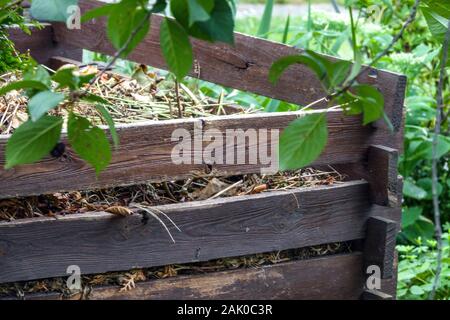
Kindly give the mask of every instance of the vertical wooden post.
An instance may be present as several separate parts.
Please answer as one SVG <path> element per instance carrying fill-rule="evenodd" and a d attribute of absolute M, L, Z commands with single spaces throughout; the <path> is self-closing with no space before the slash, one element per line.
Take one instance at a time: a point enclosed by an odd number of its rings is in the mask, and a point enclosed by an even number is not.
<path fill-rule="evenodd" d="M 368 266 L 373 265 L 380 267 L 382 279 L 391 278 L 393 275 L 395 248 L 397 229 L 397 222 L 381 217 L 370 217 L 367 223 L 367 233 L 364 246 L 365 266 L 366 271 Z"/>
<path fill-rule="evenodd" d="M 371 188 L 371 198 L 373 203 L 383 206 L 395 207 L 400 205 L 401 197 L 401 188 L 399 191 L 399 182 L 397 170 L 398 153 L 396 149 L 378 145 L 373 145 L 369 148 L 368 155 L 368 165 L 367 163 L 368 178 Z"/>

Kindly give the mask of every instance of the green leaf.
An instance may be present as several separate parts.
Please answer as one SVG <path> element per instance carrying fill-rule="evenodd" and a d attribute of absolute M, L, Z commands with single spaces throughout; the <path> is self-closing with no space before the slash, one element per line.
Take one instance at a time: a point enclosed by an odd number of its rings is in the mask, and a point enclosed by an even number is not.
<path fill-rule="evenodd" d="M 215 4 L 213 9 L 211 13 L 211 17 L 208 21 L 195 23 L 193 27 L 197 27 L 192 30 L 199 30 L 191 34 L 195 36 L 200 32 L 200 35 L 205 34 L 209 34 L 206 40 L 210 39 L 210 41 L 218 42 L 222 42 L 230 44 L 234 44 L 234 18 L 233 11 L 228 1 L 219 0 L 215 0 Z"/>
<path fill-rule="evenodd" d="M 435 12 L 429 8 L 425 7 L 421 7 L 422 12 L 426 20 L 431 33 L 438 41 L 443 43 L 444 41 L 448 23 L 448 19 L 447 19 Z"/>
<path fill-rule="evenodd" d="M 135 1 L 131 0 L 132 1 L 122 1 L 111 8 L 107 26 L 107 33 L 109 40 L 118 51 L 126 45 L 133 33 L 138 27 L 142 27 L 134 36 L 122 54 L 122 57 L 127 56 L 142 40 L 148 33 L 150 26 L 150 19 L 147 18 L 147 9 L 138 9 L 136 6 Z M 145 19 L 144 25 L 142 24 Z"/>
<path fill-rule="evenodd" d="M 173 72 L 178 80 L 182 79 L 190 72 L 193 62 L 193 57 L 192 48 L 187 34 L 177 22 L 166 17 L 161 23 L 160 30 L 161 48 L 162 52 L 171 72 Z"/>
<path fill-rule="evenodd" d="M 407 227 L 402 231 L 402 235 L 404 235 L 408 241 L 413 242 L 420 237 L 420 238 L 425 239 L 429 239 L 433 238 L 434 232 L 434 226 L 430 219 L 423 217 L 425 216 L 420 216 L 415 222 L 415 223 L 410 225 Z"/>
<path fill-rule="evenodd" d="M 432 200 L 432 179 L 430 178 L 424 178 L 417 180 L 416 184 L 421 188 L 427 192 L 425 199 L 430 200 Z M 440 196 L 443 190 L 443 187 L 438 181 L 437 186 L 437 190 L 438 196 Z"/>
<path fill-rule="evenodd" d="M 6 151 L 6 162 L 5 169 L 11 168 L 17 165 L 35 162 L 39 160 L 50 153 L 50 152 L 58 142 L 60 137 L 63 121 L 62 117 L 44 116 L 35 122 L 29 120 L 17 128 L 7 142 Z"/>
<path fill-rule="evenodd" d="M 118 146 L 119 142 L 119 138 L 116 130 L 114 121 L 109 112 L 103 105 L 110 105 L 109 101 L 108 101 L 101 97 L 97 95 L 90 93 L 88 93 L 81 98 L 84 100 L 92 103 L 96 103 L 95 107 L 96 107 L 97 111 L 101 114 L 103 118 L 107 123 L 110 129 L 111 136 L 113 140 L 114 146 Z"/>
<path fill-rule="evenodd" d="M 31 5 L 30 12 L 32 17 L 37 20 L 48 21 L 56 21 L 65 22 L 68 17 L 67 11 L 68 7 L 73 5 L 77 5 L 78 1 L 76 0 L 32 0 Z"/>
<path fill-rule="evenodd" d="M 411 286 L 410 290 L 413 295 L 421 296 L 421 295 L 425 293 L 425 292 L 420 286 L 414 285 L 412 286 Z"/>
<path fill-rule="evenodd" d="M 42 66 L 41 65 L 37 65 L 37 66 L 29 68 L 24 74 L 23 76 L 23 80 L 27 80 L 38 81 L 44 84 L 47 88 L 51 88 L 51 79 L 50 75 L 46 69 Z"/>
<path fill-rule="evenodd" d="M 72 147 L 79 156 L 93 166 L 97 175 L 105 168 L 107 167 L 110 162 L 112 157 L 110 145 L 106 135 L 104 131 L 96 126 L 93 126 L 88 119 L 71 113 L 68 120 L 68 138 Z"/>
<path fill-rule="evenodd" d="M 282 43 L 285 44 L 286 44 L 288 40 L 288 36 L 290 25 L 290 15 L 287 16 L 289 17 L 287 17 L 283 33 L 282 39 Z"/>
<path fill-rule="evenodd" d="M 176 1 L 176 5 L 171 0 L 171 10 L 176 20 L 188 33 L 188 34 L 200 39 L 212 42 L 218 41 L 233 44 L 234 42 L 234 13 L 229 1 L 218 0 L 214 0 L 214 5 L 210 14 L 210 19 L 206 21 L 199 21 L 189 26 L 189 20 L 186 13 L 189 9 L 186 1 Z"/>
<path fill-rule="evenodd" d="M 415 223 L 418 219 L 422 213 L 423 209 L 424 208 L 418 207 L 411 207 L 409 208 L 404 208 L 402 214 L 402 227 L 403 229 Z"/>
<path fill-rule="evenodd" d="M 13 90 L 30 89 L 43 90 L 47 90 L 48 88 L 46 85 L 41 82 L 32 80 L 22 80 L 20 81 L 14 82 L 4 86 L 0 88 L 0 95 L 4 95 L 8 92 Z"/>
<path fill-rule="evenodd" d="M 110 105 L 110 102 L 103 98 L 97 95 L 90 93 L 86 93 L 88 94 L 83 95 L 81 99 L 86 101 L 88 102 L 95 103 L 99 103 L 107 105 Z"/>
<path fill-rule="evenodd" d="M 189 12 L 189 23 L 190 27 L 193 23 L 200 21 L 205 21 L 209 19 L 210 15 L 208 11 L 207 12 L 208 8 L 198 1 L 196 0 L 187 0 L 188 1 Z M 173 0 L 171 0 L 176 2 L 180 0 Z M 186 1 L 186 0 L 182 0 L 180 1 Z"/>
<path fill-rule="evenodd" d="M 134 36 L 128 45 L 127 48 L 122 55 L 122 58 L 126 56 L 145 38 L 148 33 L 150 29 L 150 19 L 151 18 L 147 17 L 148 13 L 147 10 L 142 9 L 136 11 L 132 21 L 132 31 L 140 26 L 139 30 Z M 144 20 L 146 21 L 141 25 Z"/>
<path fill-rule="evenodd" d="M 266 1 L 262 18 L 257 32 L 257 36 L 263 38 L 267 39 L 267 38 L 270 28 L 272 18 L 272 14 L 274 5 L 274 0 L 266 0 Z"/>
<path fill-rule="evenodd" d="M 363 124 L 365 125 L 379 119 L 383 116 L 384 108 L 384 98 L 382 94 L 374 87 L 369 85 L 357 85 L 352 87 L 355 94 L 359 100 L 362 106 L 363 114 Z"/>
<path fill-rule="evenodd" d="M 97 104 L 96 103 L 96 108 L 102 116 L 103 118 L 107 123 L 109 127 L 111 135 L 113 142 L 116 147 L 119 145 L 119 138 L 116 130 L 114 121 L 109 112 L 103 105 Z"/>
<path fill-rule="evenodd" d="M 308 165 L 316 159 L 321 153 L 325 147 L 328 135 L 327 126 L 326 115 L 322 113 L 316 113 L 312 114 L 308 114 L 291 122 L 281 135 L 279 148 L 280 162 L 280 170 L 297 169 Z"/>
<path fill-rule="evenodd" d="M 447 0 L 423 0 L 423 2 L 427 4 L 431 11 L 437 13 L 442 16 L 448 19 L 450 19 L 450 2 Z"/>
<path fill-rule="evenodd" d="M 90 10 L 83 14 L 81 18 L 81 22 L 83 23 L 88 21 L 102 16 L 106 16 L 110 14 L 115 4 L 106 4 L 99 7 Z"/>
<path fill-rule="evenodd" d="M 407 178 L 404 182 L 403 189 L 403 193 L 405 196 L 419 200 L 425 199 L 427 195 L 427 192 L 423 189 L 417 186 L 412 180 L 408 179 Z"/>
<path fill-rule="evenodd" d="M 351 62 L 342 60 L 344 61 L 338 61 L 329 65 L 329 70 L 327 70 L 327 75 L 325 85 L 330 93 L 332 93 L 331 91 L 337 87 L 343 84 L 349 72 L 352 65 Z"/>
<path fill-rule="evenodd" d="M 86 84 L 90 82 L 96 75 L 95 73 L 89 73 L 91 74 L 82 75 L 78 76 L 78 86 L 81 87 Z"/>
<path fill-rule="evenodd" d="M 294 64 L 303 64 L 307 66 L 313 70 L 321 81 L 326 77 L 327 73 L 327 67 L 329 66 L 329 62 L 324 58 L 318 55 L 311 51 L 306 51 L 300 55 L 296 55 L 286 56 L 281 58 L 274 62 L 271 67 L 269 73 L 269 79 L 272 83 L 276 83 L 283 72 L 290 66 Z"/>
<path fill-rule="evenodd" d="M 45 113 L 54 108 L 65 99 L 65 95 L 61 93 L 58 93 L 50 91 L 42 91 L 33 96 L 29 101 L 28 106 L 29 113 L 32 121 L 36 121 L 40 119 Z"/>
<path fill-rule="evenodd" d="M 75 76 L 73 72 L 75 68 L 63 68 L 59 70 L 52 76 L 52 80 L 58 83 L 60 88 L 68 87 L 69 88 L 73 90 L 79 88 L 79 77 Z"/>

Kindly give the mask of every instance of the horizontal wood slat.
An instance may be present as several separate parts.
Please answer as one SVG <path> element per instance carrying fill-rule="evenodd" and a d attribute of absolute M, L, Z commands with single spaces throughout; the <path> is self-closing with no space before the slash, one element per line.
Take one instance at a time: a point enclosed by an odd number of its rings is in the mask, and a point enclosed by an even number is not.
<path fill-rule="evenodd" d="M 354 181 L 331 186 L 273 192 L 253 195 L 160 206 L 155 207 L 169 216 L 181 228 L 181 233 L 170 227 L 176 243 L 172 243 L 167 233 L 157 221 L 151 218 L 147 224 L 143 224 L 141 215 L 135 214 L 124 219 L 107 213 L 94 213 L 76 214 L 55 218 L 35 218 L 0 223 L 0 282 L 27 280 L 65 275 L 68 265 L 79 265 L 82 273 L 86 274 L 178 263 L 205 261 L 216 258 L 236 256 L 365 238 L 366 221 L 372 214 L 379 214 L 379 208 L 374 210 L 370 203 L 367 183 L 363 181 Z"/>
<path fill-rule="evenodd" d="M 243 164 L 219 164 L 209 166 L 203 161 L 198 164 L 174 164 L 171 157 L 172 151 L 179 141 L 172 141 L 172 133 L 177 129 L 186 129 L 193 139 L 202 135 L 210 129 L 216 129 L 226 136 L 226 129 L 256 129 L 265 129 L 269 130 L 285 128 L 290 122 L 300 116 L 299 112 L 289 113 L 265 113 L 249 115 L 235 115 L 195 119 L 156 121 L 133 125 L 122 125 L 117 127 L 121 142 L 118 148 L 114 150 L 111 164 L 96 178 L 93 169 L 68 148 L 66 158 L 56 158 L 48 157 L 38 163 L 18 166 L 8 170 L 3 169 L 5 158 L 5 148 L 8 136 L 0 136 L 0 198 L 4 198 L 83 189 L 88 189 L 185 178 L 194 175 L 223 175 L 253 173 L 259 173 L 265 166 L 259 160 L 257 164 L 250 164 L 248 160 Z M 359 117 L 345 117 L 338 111 L 328 112 L 328 144 L 324 151 L 312 165 L 331 165 L 339 163 L 351 163 L 362 161 L 365 157 L 369 146 L 386 138 L 373 134 L 374 128 L 361 126 Z M 246 160 L 255 143 L 234 150 L 236 154 L 245 154 Z M 199 153 L 198 148 L 192 148 L 192 158 Z M 225 150 L 227 145 L 226 139 L 222 139 Z M 269 139 L 268 151 L 273 147 Z M 206 141 L 203 146 L 210 145 Z M 62 140 L 67 143 L 66 137 Z M 263 142 L 262 147 L 267 146 Z"/>
<path fill-rule="evenodd" d="M 193 276 L 182 276 L 158 280 L 151 280 L 135 284 L 136 288 L 130 291 L 120 292 L 117 286 L 100 287 L 94 288 L 87 296 L 83 297 L 78 293 L 66 299 L 117 300 L 139 299 L 143 300 L 158 299 L 182 300 L 191 299 L 225 299 L 248 300 L 297 299 L 358 299 L 363 291 L 363 282 L 361 270 L 362 264 L 362 253 L 355 252 L 350 254 L 338 255 L 295 261 L 257 268 L 233 270 Z M 34 300 L 64 299 L 63 295 L 56 293 L 40 293 L 23 297 L 27 299 Z"/>

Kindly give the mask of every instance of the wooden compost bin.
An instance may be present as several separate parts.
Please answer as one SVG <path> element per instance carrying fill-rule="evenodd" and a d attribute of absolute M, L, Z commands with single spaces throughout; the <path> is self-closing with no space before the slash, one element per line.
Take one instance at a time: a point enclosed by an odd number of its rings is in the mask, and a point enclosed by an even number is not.
<path fill-rule="evenodd" d="M 121 219 L 104 212 L 76 214 L 56 218 L 46 217 L 0 222 L 0 283 L 66 276 L 66 267 L 75 263 L 86 274 L 193 262 L 346 241 L 359 241 L 359 250 L 349 253 L 288 262 L 256 269 L 231 270 L 203 275 L 185 276 L 142 282 L 132 291 L 120 292 L 116 288 L 106 287 L 95 290 L 90 299 L 275 299 L 390 299 L 395 297 L 396 281 L 395 239 L 401 215 L 401 180 L 397 174 L 396 162 L 402 139 L 403 116 L 402 112 L 406 80 L 404 76 L 385 71 L 370 69 L 358 81 L 377 86 L 385 98 L 385 111 L 395 128 L 392 132 L 382 121 L 362 127 L 360 117 L 344 116 L 341 111 L 328 111 L 329 140 L 326 148 L 312 166 L 330 165 L 347 174 L 350 179 L 337 185 L 295 190 L 291 192 L 278 191 L 252 195 L 159 206 L 183 231 L 176 234 L 176 243 L 171 243 L 156 220 L 143 225 L 139 214 Z M 172 130 L 182 127 L 193 133 L 195 127 L 204 130 L 215 128 L 223 132 L 227 129 L 282 129 L 299 116 L 299 112 L 223 116 L 150 122 L 118 127 L 121 143 L 113 154 L 112 164 L 96 179 L 93 169 L 68 149 L 70 162 L 48 157 L 38 163 L 20 166 L 9 170 L 0 169 L 0 199 L 59 192 L 180 179 L 196 175 L 211 175 L 224 176 L 237 174 L 258 173 L 264 165 L 210 165 L 204 164 L 176 165 L 171 162 L 171 151 L 176 143 L 171 140 Z M 268 70 L 274 61 L 283 56 L 298 53 L 298 49 L 236 33 L 234 47 L 193 40 L 196 69 L 192 76 L 218 84 L 298 104 L 305 105 L 325 95 L 315 75 L 303 65 L 292 66 L 281 78 L 276 87 L 268 82 Z M 41 63 L 56 67 L 69 58 L 80 60 L 82 48 L 110 55 L 115 53 L 105 34 L 105 21 L 98 20 L 82 25 L 82 30 L 69 30 L 62 24 L 47 25 L 30 37 L 12 29 L 11 36 L 21 51 L 28 51 Z M 160 52 L 159 35 L 160 16 L 153 16 L 150 34 L 127 59 L 165 70 L 165 64 Z M 366 290 L 365 267 L 374 264 L 380 266 L 382 273 L 381 290 Z M 5 164 L 4 149 L 9 136 L 0 136 L 0 168 Z M 96 1 L 82 0 L 82 11 L 100 5 Z M 47 299 L 60 298 L 57 294 L 47 293 L 25 298 Z M 237 150 L 247 155 L 249 148 Z"/>

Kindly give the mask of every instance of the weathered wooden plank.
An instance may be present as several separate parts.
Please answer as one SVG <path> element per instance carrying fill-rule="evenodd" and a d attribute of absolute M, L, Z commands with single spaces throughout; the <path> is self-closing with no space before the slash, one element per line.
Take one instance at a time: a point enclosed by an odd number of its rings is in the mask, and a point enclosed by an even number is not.
<path fill-rule="evenodd" d="M 35 218 L 0 223 L 0 283 L 65 275 L 68 265 L 78 265 L 84 274 L 179 263 L 202 261 L 218 258 L 245 255 L 364 238 L 366 233 L 366 222 L 371 212 L 367 182 L 355 181 L 332 186 L 271 192 L 257 195 L 235 197 L 160 206 L 154 207 L 166 214 L 178 225 L 182 233 L 168 225 L 177 243 L 172 243 L 167 233 L 155 219 L 143 224 L 141 214 L 135 214 L 124 219 L 107 213 L 94 213 L 76 214 L 53 218 Z"/>
<path fill-rule="evenodd" d="M 57 293 L 44 293 L 25 296 L 25 299 L 47 300 L 62 299 L 120 300 L 139 299 L 143 300 L 158 299 L 184 300 L 191 299 L 216 299 L 257 300 L 288 299 L 359 299 L 363 289 L 363 280 L 361 275 L 362 257 L 361 253 L 356 252 L 350 254 L 338 255 L 295 261 L 257 268 L 233 270 L 193 276 L 182 276 L 158 280 L 151 280 L 137 284 L 135 289 L 125 292 L 120 292 L 118 286 L 113 286 L 93 288 L 87 296 L 76 294 L 70 297 L 65 297 Z"/>
<path fill-rule="evenodd" d="M 51 57 L 50 57 L 48 62 L 48 66 L 54 70 L 56 70 L 60 68 L 62 66 L 67 64 L 71 64 L 77 66 L 78 66 L 81 64 L 81 60 L 76 60 L 64 57 L 58 56 L 53 56 Z"/>
<path fill-rule="evenodd" d="M 397 224 L 395 221 L 379 217 L 371 217 L 367 222 L 367 234 L 365 240 L 364 252 L 365 260 L 365 268 L 371 265 L 374 265 L 379 267 L 381 271 L 381 277 L 383 279 L 392 277 L 394 269 L 395 246 L 397 231 Z"/>
<path fill-rule="evenodd" d="M 235 32 L 235 45 L 213 44 L 197 40 L 192 40 L 196 65 L 195 69 L 191 75 L 210 82 L 302 105 L 306 105 L 326 96 L 320 83 L 315 76 L 307 67 L 300 65 L 292 66 L 281 78 L 277 85 L 271 84 L 268 80 L 268 72 L 271 65 L 275 60 L 283 56 L 297 54 L 301 51 L 289 46 L 241 34 Z M 395 133 L 391 134 L 391 139 L 385 141 L 384 145 L 395 147 L 400 143 L 401 137 L 397 134 L 401 128 L 403 116 L 402 111 L 406 84 L 406 80 L 404 76 L 389 72 L 371 69 L 361 76 L 358 81 L 376 86 L 383 93 L 385 100 L 385 109 L 395 129 Z M 54 24 L 57 42 L 67 43 L 101 53 L 112 55 L 115 51 L 107 39 L 104 19 L 97 19 L 84 24 L 80 30 L 69 30 L 62 24 Z M 168 69 L 161 54 L 159 42 L 159 27 L 162 17 L 153 14 L 150 33 L 134 51 L 129 55 L 128 59 L 163 69 Z M 81 0 L 80 4 L 82 12 L 101 5 L 101 2 L 93 0 Z M 381 126 L 385 132 L 386 127 L 381 120 Z"/>
<path fill-rule="evenodd" d="M 9 37 L 15 44 L 16 49 L 20 52 L 24 53 L 29 52 L 32 57 L 39 63 L 49 65 L 50 59 L 53 56 L 62 56 L 81 61 L 82 59 L 82 48 L 72 45 L 69 43 L 55 42 L 53 38 L 53 28 L 48 24 L 44 24 L 43 29 L 38 29 L 35 27 L 30 27 L 32 34 L 30 35 L 25 34 L 20 28 L 11 28 L 9 31 Z"/>
<path fill-rule="evenodd" d="M 399 195 L 402 191 L 399 187 L 397 164 L 398 160 L 398 153 L 396 149 L 378 145 L 374 145 L 369 148 L 368 157 L 368 177 L 371 187 L 371 196 L 373 203 L 384 206 L 388 206 L 395 207 L 401 205 L 401 198 Z"/>
<path fill-rule="evenodd" d="M 117 129 L 121 140 L 119 147 L 114 150 L 111 164 L 96 178 L 94 170 L 76 155 L 71 149 L 67 147 L 67 157 L 55 159 L 50 156 L 35 164 L 23 165 L 7 170 L 2 169 L 5 162 L 4 152 L 8 136 L 0 136 L 0 198 L 4 198 L 83 189 L 88 189 L 185 178 L 194 175 L 205 175 L 210 174 L 221 175 L 251 173 L 257 173 L 270 166 L 259 160 L 255 163 L 249 162 L 249 154 L 253 153 L 256 146 L 260 150 L 272 150 L 272 142 L 268 140 L 269 146 L 262 140 L 263 136 L 259 135 L 259 129 L 267 130 L 269 136 L 273 130 L 285 128 L 290 122 L 303 114 L 298 112 L 288 113 L 265 113 L 249 115 L 235 115 L 206 118 L 147 122 L 134 125 L 119 125 Z M 244 144 L 234 149 L 236 154 L 242 154 L 246 160 L 244 164 L 237 162 L 208 166 L 204 158 L 194 162 L 203 152 L 193 144 L 190 154 L 191 164 L 176 164 L 172 159 L 172 151 L 179 142 L 178 138 L 172 140 L 172 135 L 176 129 L 183 129 L 193 139 L 202 137 L 211 129 L 215 129 L 226 136 L 226 130 L 251 129 L 258 133 L 258 146 L 245 140 Z M 328 128 L 329 132 L 328 143 L 322 154 L 312 165 L 331 165 L 339 163 L 351 163 L 361 161 L 366 158 L 367 148 L 372 144 L 378 142 L 379 135 L 373 136 L 374 128 L 361 126 L 359 117 L 344 117 L 340 111 L 328 112 Z M 228 149 L 226 139 L 223 139 L 223 149 Z M 211 143 L 204 141 L 204 147 Z M 62 139 L 67 145 L 67 138 Z"/>

